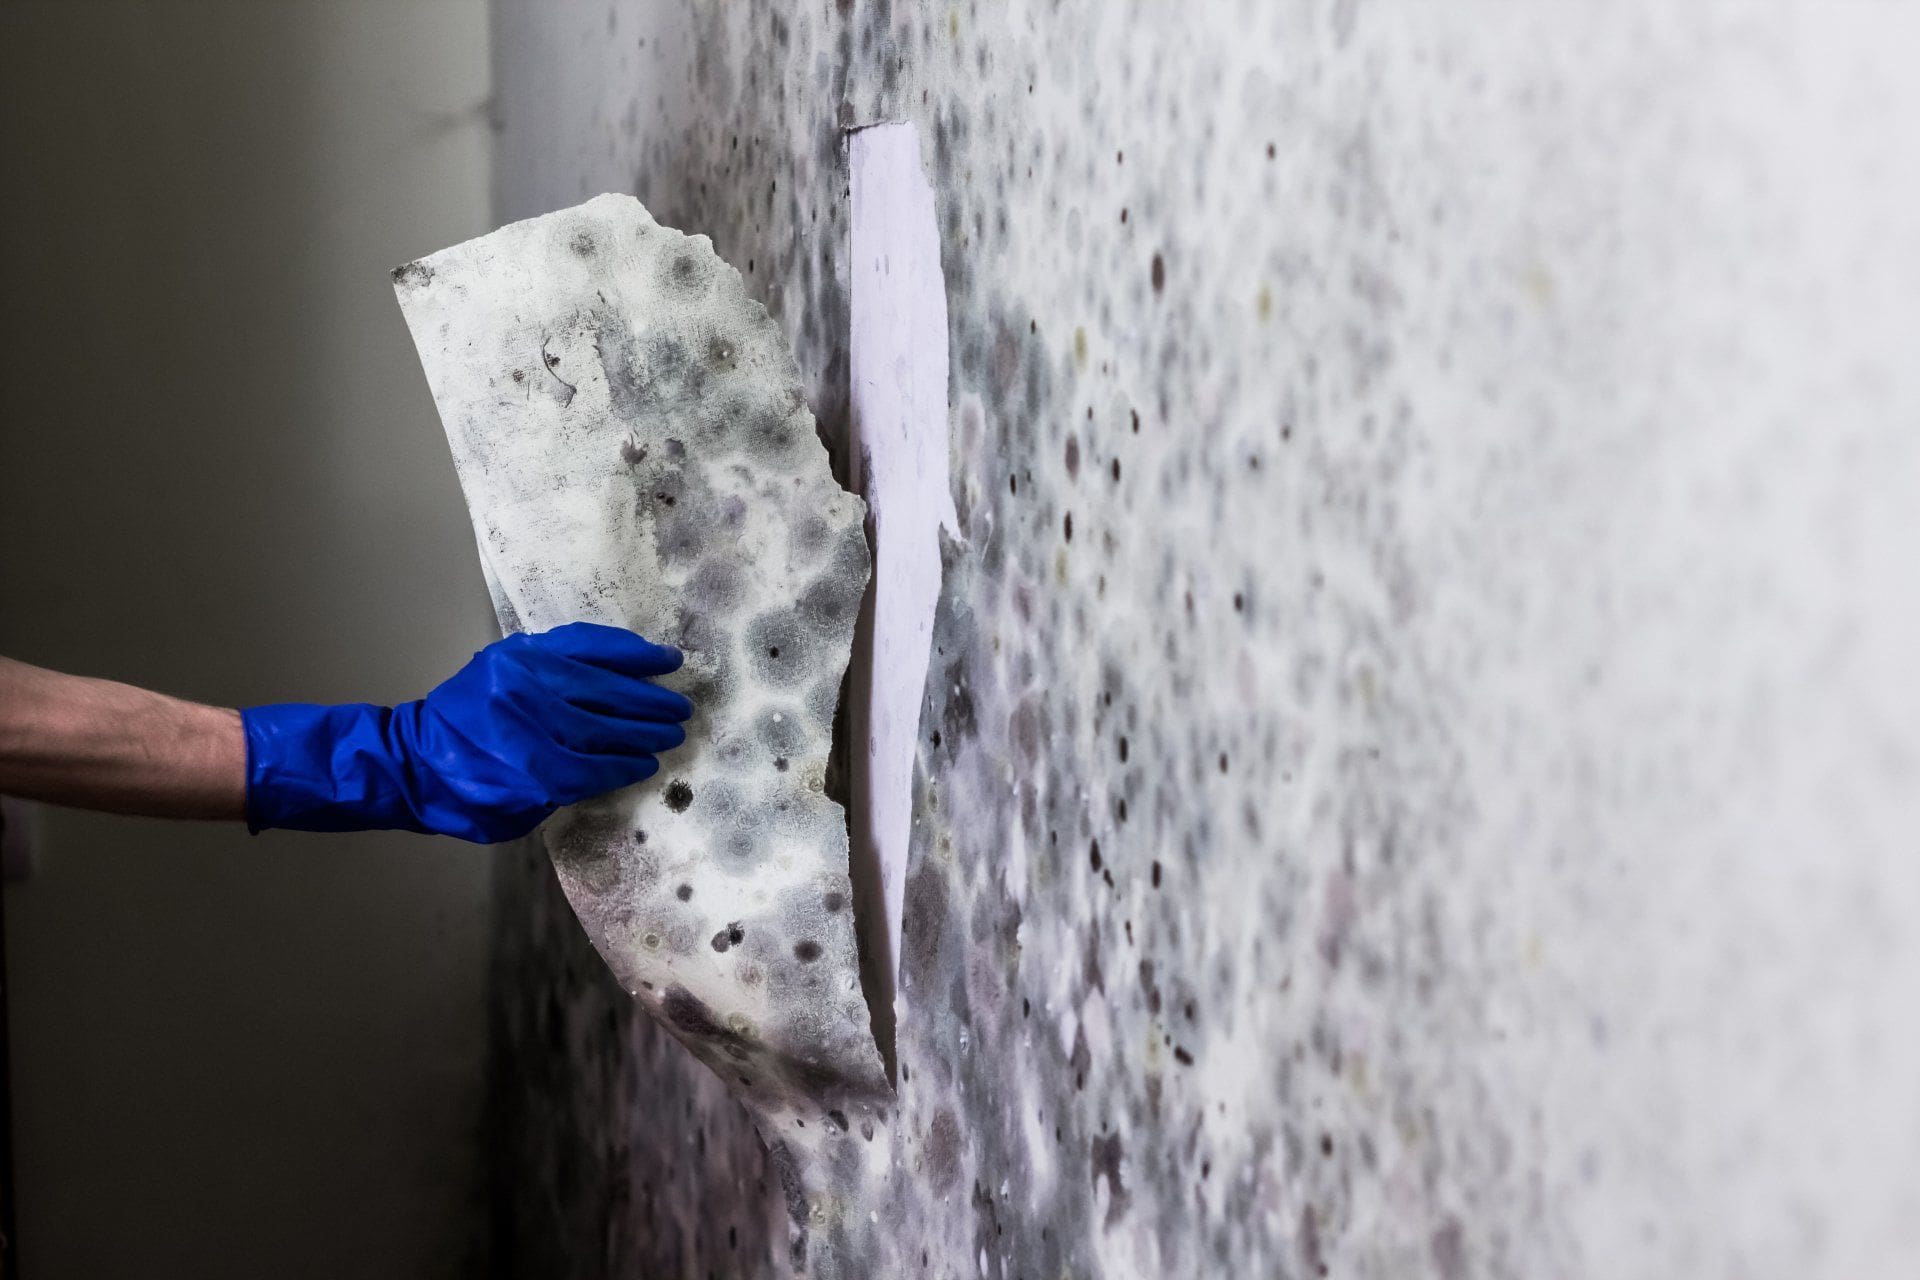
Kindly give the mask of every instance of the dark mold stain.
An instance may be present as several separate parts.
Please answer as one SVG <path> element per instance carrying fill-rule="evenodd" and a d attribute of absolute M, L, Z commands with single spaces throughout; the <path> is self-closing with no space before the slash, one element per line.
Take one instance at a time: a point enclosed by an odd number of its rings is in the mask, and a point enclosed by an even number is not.
<path fill-rule="evenodd" d="M 953 1111 L 943 1107 L 937 1111 L 927 1132 L 925 1152 L 925 1170 L 931 1186 L 937 1193 L 948 1193 L 958 1183 L 962 1135 L 959 1122 Z"/>
<path fill-rule="evenodd" d="M 1118 1133 L 1106 1136 L 1096 1136 L 1092 1141 L 1090 1149 L 1091 1179 L 1096 1186 L 1104 1177 L 1109 1187 L 1109 1204 L 1104 1226 L 1111 1228 L 1123 1217 L 1131 1200 L 1122 1179 L 1121 1166 L 1125 1150 Z"/>

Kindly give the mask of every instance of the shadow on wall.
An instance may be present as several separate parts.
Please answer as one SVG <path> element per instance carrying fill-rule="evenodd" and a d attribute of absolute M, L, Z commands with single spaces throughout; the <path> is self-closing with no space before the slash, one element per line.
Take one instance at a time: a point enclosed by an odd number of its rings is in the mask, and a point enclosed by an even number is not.
<path fill-rule="evenodd" d="M 681 1275 L 693 1260 L 729 1256 L 743 1276 L 769 1273 L 786 1239 L 781 1199 L 751 1122 L 707 1069 L 698 1065 L 621 987 L 589 942 L 560 889 L 547 855 L 535 836 L 500 856 L 495 875 L 496 912 L 489 1103 L 493 1240 L 490 1274 L 505 1280 L 534 1276 L 578 1280 L 631 1276 L 635 1258 L 652 1258 L 663 1275 Z M 692 1201 L 708 1210 L 695 1220 L 681 1215 L 655 1189 L 695 1187 Z"/>

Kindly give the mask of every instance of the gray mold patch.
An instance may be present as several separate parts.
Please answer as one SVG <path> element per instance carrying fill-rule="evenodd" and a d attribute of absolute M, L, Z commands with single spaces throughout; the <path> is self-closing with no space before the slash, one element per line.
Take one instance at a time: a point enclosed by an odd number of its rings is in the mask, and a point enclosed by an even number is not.
<path fill-rule="evenodd" d="M 832 723 L 868 566 L 861 501 L 834 482 L 784 336 L 707 240 L 660 226 L 636 199 L 606 194 L 577 207 L 519 223 L 399 269 L 394 281 L 450 440 L 503 628 L 537 630 L 580 619 L 620 625 L 684 649 L 686 666 L 671 679 L 699 708 L 687 742 L 651 781 L 559 813 L 540 832 L 570 904 L 619 982 L 748 1104 L 770 1139 L 800 1166 L 857 1118 L 869 1128 L 887 1085 L 858 980 L 845 814 L 824 792 Z"/>

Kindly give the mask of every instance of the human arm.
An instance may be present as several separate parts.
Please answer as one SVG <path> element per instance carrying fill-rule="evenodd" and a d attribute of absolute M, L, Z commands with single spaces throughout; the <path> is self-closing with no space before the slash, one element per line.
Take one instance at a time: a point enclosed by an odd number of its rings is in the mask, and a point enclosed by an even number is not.
<path fill-rule="evenodd" d="M 236 710 L 198 704 L 117 682 L 60 673 L 0 657 L 0 793 L 64 805 L 122 813 L 188 818 L 239 819 L 245 814 L 246 753 L 241 714 Z"/>
<path fill-rule="evenodd" d="M 652 681 L 680 666 L 680 653 L 619 629 L 577 622 L 544 633 L 515 635 L 488 646 L 425 698 L 396 706 L 281 704 L 236 711 L 200 706 L 125 686 L 8 663 L 0 676 L 0 791 L 83 807 L 162 816 L 245 818 L 251 829 L 281 828 L 317 831 L 396 829 L 442 833 L 485 844 L 526 834 L 556 808 L 640 781 L 658 769 L 656 754 L 681 744 L 692 703 Z"/>

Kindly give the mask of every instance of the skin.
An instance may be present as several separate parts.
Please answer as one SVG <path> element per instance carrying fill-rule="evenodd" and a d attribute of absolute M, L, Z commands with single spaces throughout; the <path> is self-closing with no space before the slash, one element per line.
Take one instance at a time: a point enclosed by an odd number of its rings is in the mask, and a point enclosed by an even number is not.
<path fill-rule="evenodd" d="M 245 816 L 246 748 L 240 713 L 234 709 L 201 705 L 112 681 L 68 675 L 0 657 L 0 793 L 74 807 L 145 816 L 237 820 Z"/>

